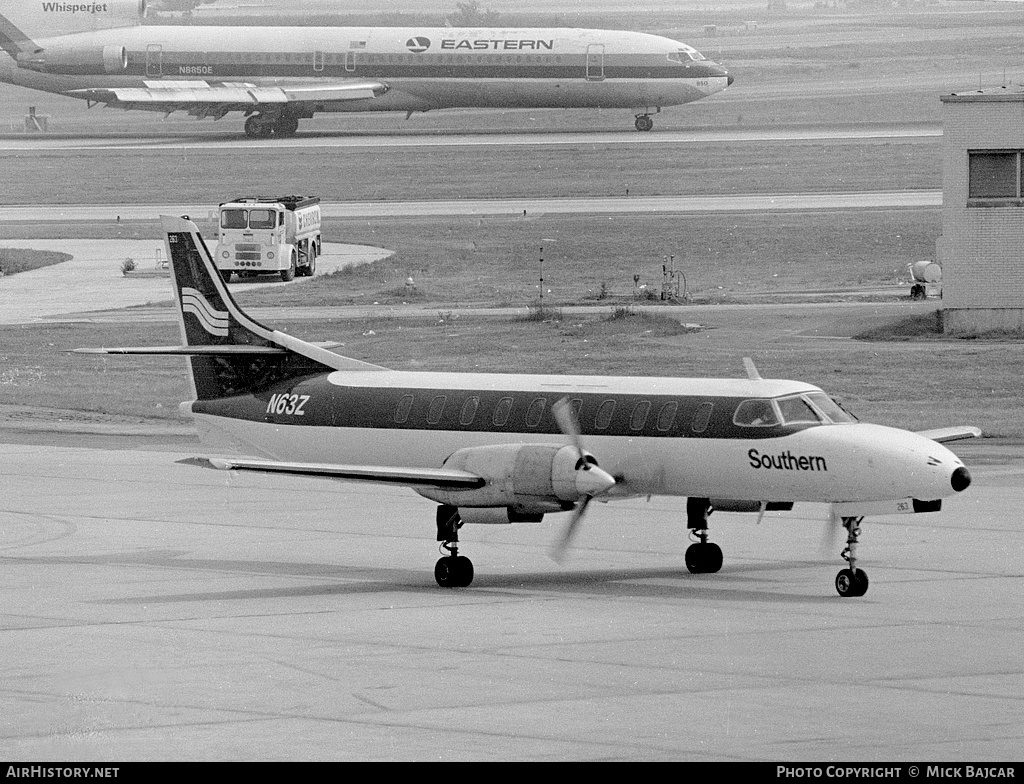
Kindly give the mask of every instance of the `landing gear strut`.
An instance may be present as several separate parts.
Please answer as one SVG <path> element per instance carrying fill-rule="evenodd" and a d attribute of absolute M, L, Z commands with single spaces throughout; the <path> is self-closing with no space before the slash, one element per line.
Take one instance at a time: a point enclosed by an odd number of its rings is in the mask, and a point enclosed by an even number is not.
<path fill-rule="evenodd" d="M 848 534 L 846 546 L 840 556 L 849 563 L 849 568 L 841 570 L 837 575 L 835 583 L 837 591 L 841 597 L 857 597 L 862 596 L 867 592 L 869 584 L 868 577 L 863 570 L 856 568 L 856 548 L 860 531 L 860 527 L 863 517 L 842 517 L 842 523 Z"/>
<path fill-rule="evenodd" d="M 444 588 L 468 587 L 474 578 L 473 564 L 468 557 L 458 555 L 458 530 L 463 524 L 456 507 L 442 505 L 437 508 L 436 518 L 437 524 L 437 541 L 441 542 L 440 551 L 449 553 L 437 561 L 435 568 L 435 578 L 438 585 Z"/>
<path fill-rule="evenodd" d="M 687 569 L 692 573 L 715 573 L 719 571 L 723 563 L 723 554 L 721 549 L 717 544 L 708 542 L 708 535 L 707 521 L 713 509 L 708 498 L 687 498 L 687 526 L 694 543 L 690 545 L 685 554 L 685 561 Z"/>

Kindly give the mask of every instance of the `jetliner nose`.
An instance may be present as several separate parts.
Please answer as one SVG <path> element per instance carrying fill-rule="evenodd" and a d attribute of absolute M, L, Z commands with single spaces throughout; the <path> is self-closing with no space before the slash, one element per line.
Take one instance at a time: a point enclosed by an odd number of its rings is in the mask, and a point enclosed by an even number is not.
<path fill-rule="evenodd" d="M 971 482 L 971 477 L 969 471 L 964 467 L 960 465 L 953 473 L 951 477 L 951 483 L 952 489 L 956 492 L 962 492 L 970 486 Z"/>

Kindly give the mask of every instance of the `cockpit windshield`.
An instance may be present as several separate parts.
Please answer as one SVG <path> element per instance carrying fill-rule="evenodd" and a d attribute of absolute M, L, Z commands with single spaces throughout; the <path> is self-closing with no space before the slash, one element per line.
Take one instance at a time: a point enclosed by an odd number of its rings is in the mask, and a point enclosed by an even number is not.
<path fill-rule="evenodd" d="M 835 423 L 843 423 L 858 422 L 857 417 L 847 411 L 834 400 L 821 391 L 807 394 L 807 398 L 830 420 Z"/>
<path fill-rule="evenodd" d="M 675 52 L 669 53 L 667 56 L 670 61 L 686 64 L 695 61 L 700 61 L 706 59 L 696 49 L 680 49 Z"/>
<path fill-rule="evenodd" d="M 746 427 L 769 427 L 783 425 L 842 423 L 857 422 L 856 418 L 847 412 L 833 400 L 820 391 L 771 399 L 757 399 L 745 400 L 738 405 L 733 420 L 735 424 Z"/>

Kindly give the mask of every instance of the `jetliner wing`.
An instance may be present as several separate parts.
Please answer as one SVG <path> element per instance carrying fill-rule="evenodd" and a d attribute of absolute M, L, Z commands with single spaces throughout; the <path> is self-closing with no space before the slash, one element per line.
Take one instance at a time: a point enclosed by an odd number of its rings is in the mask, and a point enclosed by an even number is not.
<path fill-rule="evenodd" d="M 143 87 L 88 88 L 72 90 L 69 94 L 89 101 L 119 107 L 170 111 L 194 107 L 223 112 L 250 110 L 260 105 L 305 102 L 329 102 L 374 99 L 388 90 L 387 84 L 373 81 L 328 81 L 304 82 L 282 85 L 262 86 L 249 83 L 210 83 L 200 80 L 180 81 L 146 81 Z"/>
<path fill-rule="evenodd" d="M 952 441 L 981 437 L 983 432 L 978 428 L 971 426 L 956 426 L 954 427 L 942 428 L 923 431 L 918 431 L 918 435 L 920 435 L 940 443 L 944 443 Z"/>
<path fill-rule="evenodd" d="M 448 489 L 478 489 L 487 482 L 476 474 L 462 470 L 353 465 L 275 461 L 243 458 L 206 458 L 202 461 L 219 470 L 243 470 L 311 476 L 315 476 L 393 484 L 411 487 L 434 487 Z"/>

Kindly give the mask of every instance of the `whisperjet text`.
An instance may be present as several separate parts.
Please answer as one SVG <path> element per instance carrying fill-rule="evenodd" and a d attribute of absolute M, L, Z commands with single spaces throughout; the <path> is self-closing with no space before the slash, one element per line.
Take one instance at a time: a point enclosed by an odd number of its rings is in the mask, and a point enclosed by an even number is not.
<path fill-rule="evenodd" d="M 52 2 L 42 2 L 42 9 L 44 13 L 68 13 L 75 14 L 80 12 L 93 14 L 100 13 L 108 13 L 108 7 L 106 3 L 72 4 Z"/>

